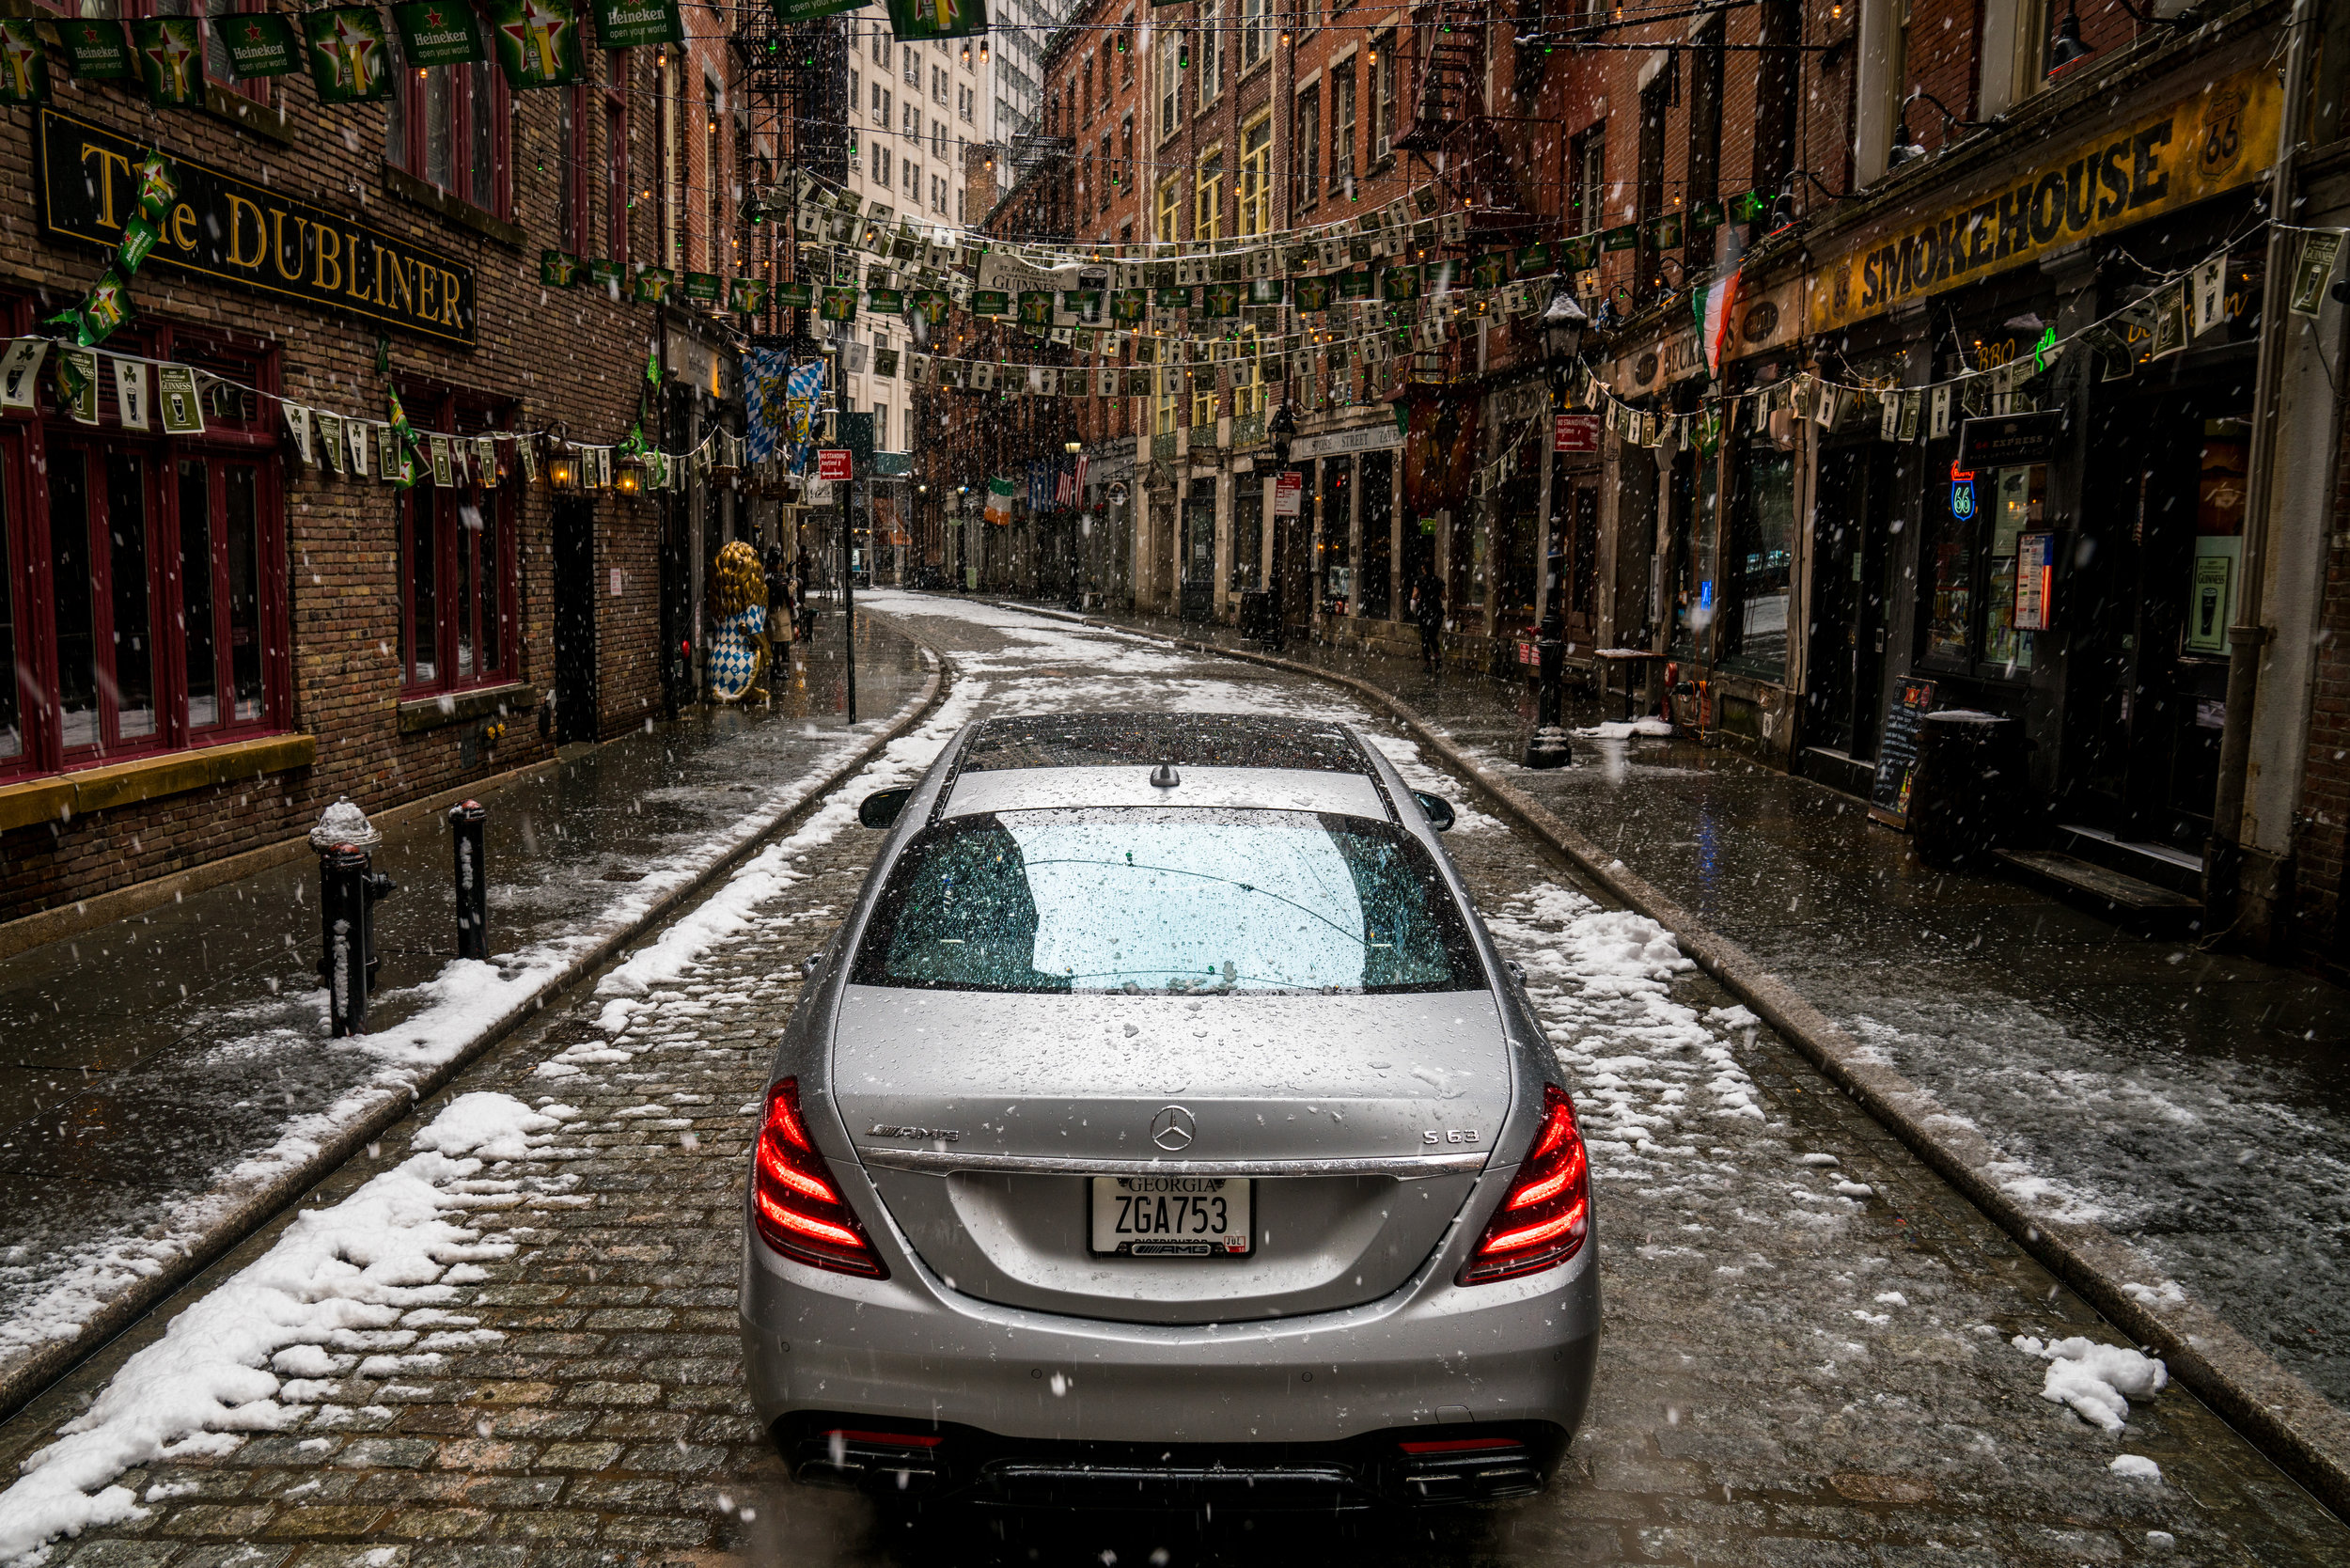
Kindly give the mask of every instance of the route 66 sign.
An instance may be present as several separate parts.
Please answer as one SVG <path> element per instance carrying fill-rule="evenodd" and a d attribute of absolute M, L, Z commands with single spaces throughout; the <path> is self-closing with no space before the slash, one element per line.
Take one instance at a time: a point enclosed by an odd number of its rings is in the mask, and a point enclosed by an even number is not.
<path fill-rule="evenodd" d="M 1953 518 L 1962 523 L 1971 521 L 1975 515 L 1976 502 L 1973 471 L 1963 471 L 1953 465 L 1950 478 L 1950 511 Z"/>

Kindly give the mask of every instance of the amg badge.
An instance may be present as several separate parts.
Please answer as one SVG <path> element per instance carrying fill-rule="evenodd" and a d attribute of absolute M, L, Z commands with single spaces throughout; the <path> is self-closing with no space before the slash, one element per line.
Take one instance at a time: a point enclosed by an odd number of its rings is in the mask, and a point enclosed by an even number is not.
<path fill-rule="evenodd" d="M 932 1128 L 911 1125 L 876 1124 L 871 1127 L 870 1136 L 899 1138 L 919 1141 L 959 1141 L 961 1135 L 960 1130 Z"/>

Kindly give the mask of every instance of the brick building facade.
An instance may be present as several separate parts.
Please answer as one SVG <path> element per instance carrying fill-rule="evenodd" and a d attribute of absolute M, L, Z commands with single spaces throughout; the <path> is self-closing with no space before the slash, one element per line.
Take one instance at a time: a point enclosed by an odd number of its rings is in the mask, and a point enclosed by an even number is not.
<path fill-rule="evenodd" d="M 728 333 L 685 310 L 626 302 L 627 288 L 542 288 L 539 253 L 733 273 L 738 243 L 723 42 L 587 53 L 582 86 L 516 92 L 491 63 L 398 71 L 390 103 L 322 104 L 306 72 L 236 83 L 215 63 L 203 107 L 152 107 L 135 84 L 56 79 L 54 101 L 16 118 L 0 160 L 21 206 L 0 244 L 0 316 L 21 338 L 89 287 L 118 236 L 128 162 L 150 147 L 180 162 L 183 194 L 132 288 L 133 321 L 103 341 L 94 423 L 61 401 L 53 346 L 31 403 L 0 417 L 0 648 L 14 702 L 0 717 L 0 922 L 79 902 L 94 918 L 167 874 L 287 843 L 343 793 L 374 811 L 464 789 L 546 760 L 559 742 L 611 736 L 662 716 L 684 651 L 661 645 L 692 612 L 684 539 L 717 486 L 657 496 L 625 486 L 556 491 L 548 478 L 572 447 L 620 444 L 635 425 L 650 352 L 673 378 L 645 433 L 666 447 L 685 379 L 725 400 Z M 428 476 L 411 490 L 385 483 L 372 441 L 366 478 L 325 461 L 329 425 L 313 417 L 311 462 L 302 462 L 285 405 L 381 422 L 393 389 L 426 445 Z M 164 366 L 195 368 L 204 432 L 164 434 L 160 409 L 124 408 L 116 366 L 164 398 Z M 360 285 L 360 244 L 435 272 L 433 309 L 394 308 L 387 281 Z M 429 433 L 472 437 L 523 432 L 443 471 Z M 258 270 L 260 212 L 278 224 L 276 276 Z M 227 223 L 232 265 L 202 242 Z"/>

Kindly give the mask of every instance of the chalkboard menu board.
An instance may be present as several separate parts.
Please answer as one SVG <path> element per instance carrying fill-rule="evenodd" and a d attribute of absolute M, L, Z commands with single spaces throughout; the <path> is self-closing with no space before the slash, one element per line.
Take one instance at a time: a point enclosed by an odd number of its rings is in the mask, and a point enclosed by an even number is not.
<path fill-rule="evenodd" d="M 1933 710 L 1936 687 L 1930 680 L 1905 679 L 1890 704 L 1882 735 L 1869 809 L 1871 819 L 1905 831 L 1916 760 L 1919 727 L 1924 715 Z"/>

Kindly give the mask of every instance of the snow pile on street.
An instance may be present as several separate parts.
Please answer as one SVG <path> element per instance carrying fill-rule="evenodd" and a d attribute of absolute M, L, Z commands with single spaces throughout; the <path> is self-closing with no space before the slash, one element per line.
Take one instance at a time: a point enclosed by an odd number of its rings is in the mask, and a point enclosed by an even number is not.
<path fill-rule="evenodd" d="M 2023 1353 L 2049 1360 L 2041 1397 L 2053 1403 L 2065 1404 L 2109 1434 L 2120 1434 L 2127 1418 L 2129 1400 L 2150 1401 L 2168 1383 L 2168 1369 L 2161 1360 L 2124 1347 L 2100 1344 L 2080 1336 L 2044 1343 L 2035 1337 L 2016 1336 L 2011 1342 Z"/>
<path fill-rule="evenodd" d="M 2115 1456 L 2108 1467 L 2112 1473 L 2126 1478 L 2161 1482 L 2160 1466 L 2154 1461 L 2141 1455 L 2123 1454 Z"/>
<path fill-rule="evenodd" d="M 1750 1034 L 1756 1020 L 1745 1009 L 1718 1009 L 1705 1018 L 1671 995 L 1672 978 L 1693 967 L 1668 932 L 1652 919 L 1629 911 L 1605 910 L 1577 891 L 1545 882 L 1486 914 L 1496 941 L 1526 967 L 1528 992 L 1571 1079 L 1585 1138 L 1602 1176 L 1650 1175 L 1640 1161 L 1660 1156 L 1695 1157 L 1693 1140 L 1712 1118 L 1764 1121 L 1757 1090 L 1724 1034 Z M 1832 1199 L 1831 1207 L 1850 1205 L 1850 1200 Z"/>
<path fill-rule="evenodd" d="M 562 1118 L 501 1094 L 472 1093 L 456 1100 L 415 1137 L 419 1152 L 330 1208 L 302 1211 L 269 1252 L 180 1313 L 162 1339 L 132 1356 L 86 1413 L 61 1427 L 61 1436 L 24 1461 L 23 1477 L 0 1495 L 0 1561 L 28 1554 L 48 1540 L 142 1513 L 131 1490 L 113 1483 L 126 1469 L 161 1459 L 226 1454 L 243 1442 L 243 1434 L 281 1430 L 309 1412 L 277 1401 L 282 1382 L 273 1367 L 321 1372 L 331 1369 L 334 1352 L 407 1349 L 420 1339 L 414 1325 L 460 1322 L 438 1310 L 456 1292 L 443 1278 L 453 1267 L 508 1256 L 511 1242 L 485 1239 L 448 1215 L 455 1210 L 511 1204 L 517 1184 L 478 1180 L 488 1163 L 525 1157 L 531 1137 L 560 1126 Z"/>
<path fill-rule="evenodd" d="M 1671 722 L 1661 717 L 1651 715 L 1629 721 L 1608 721 L 1574 729 L 1572 733 L 1578 738 L 1604 740 L 1623 740 L 1633 738 L 1668 738 L 1673 732 Z"/>

